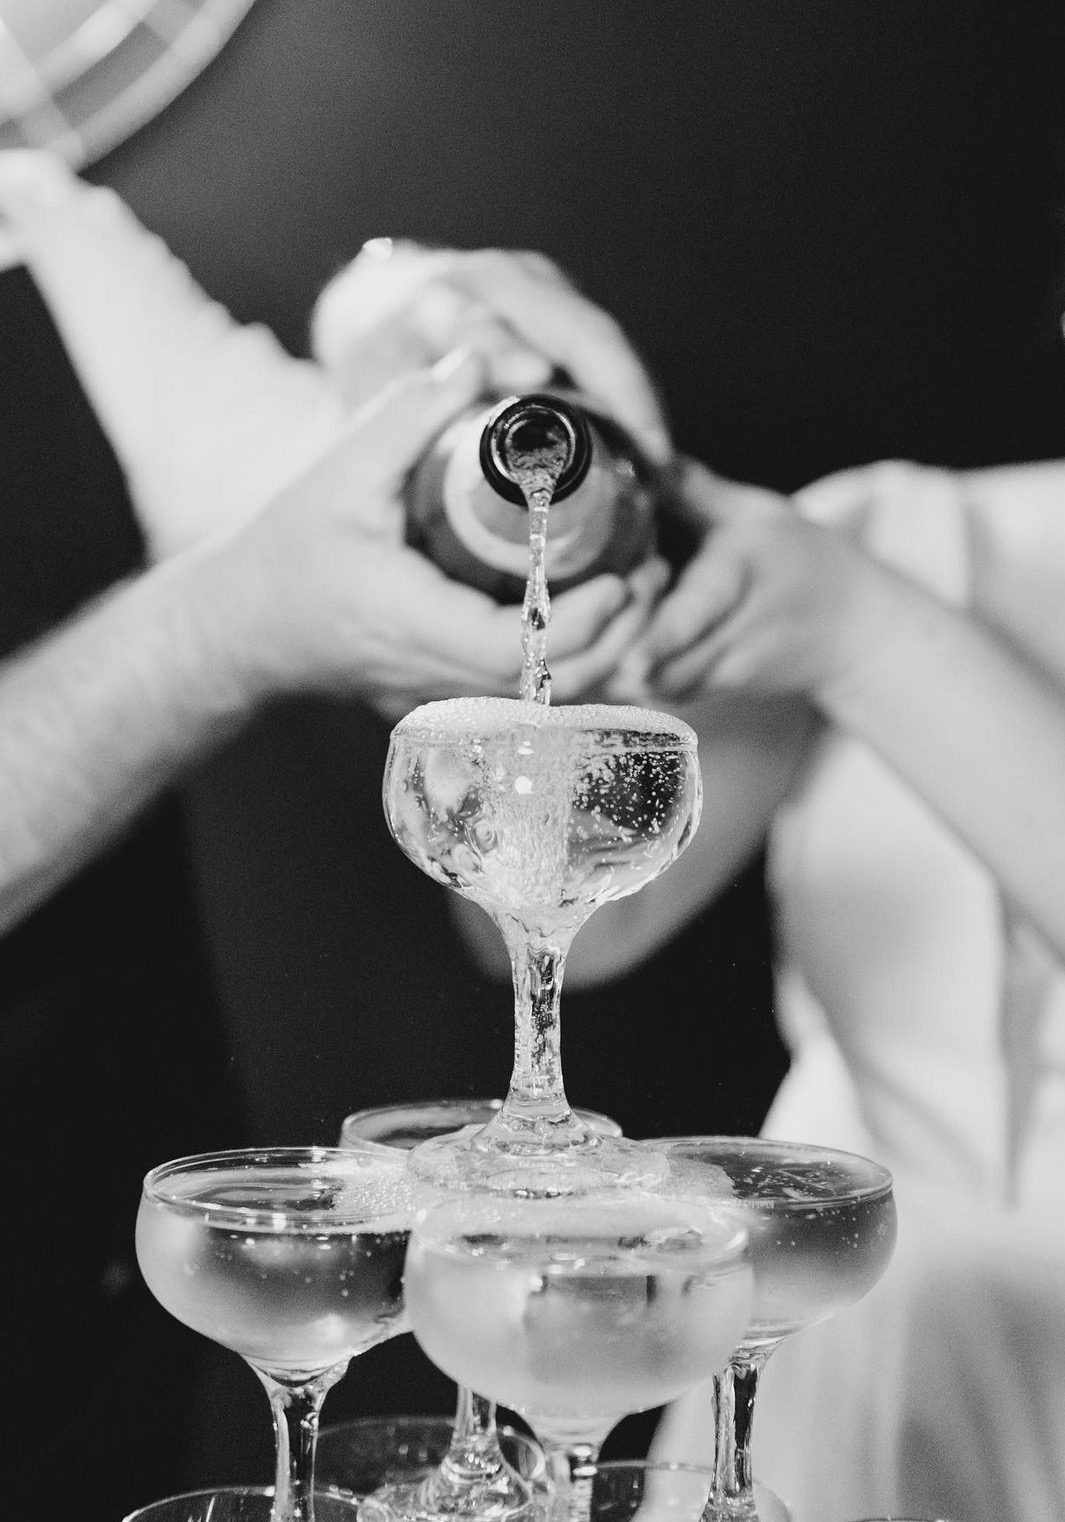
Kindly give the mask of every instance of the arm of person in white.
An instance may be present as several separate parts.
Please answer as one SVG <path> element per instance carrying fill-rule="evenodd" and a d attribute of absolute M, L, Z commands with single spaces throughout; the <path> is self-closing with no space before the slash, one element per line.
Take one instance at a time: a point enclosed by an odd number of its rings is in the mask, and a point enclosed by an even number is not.
<path fill-rule="evenodd" d="M 805 489 L 794 500 L 806 517 L 843 528 L 866 544 L 869 550 L 948 602 L 964 605 L 1055 680 L 1065 682 L 1065 606 L 1061 594 L 1065 560 L 1065 461 L 1054 461 L 957 472 L 900 461 L 887 461 L 834 474 Z"/>
<path fill-rule="evenodd" d="M 512 631 L 513 611 L 449 580 L 403 544 L 399 484 L 428 439 L 479 393 L 480 366 L 462 353 L 394 386 L 357 415 L 339 446 L 247 523 L 176 555 L 108 593 L 65 626 L 0 665 L 0 930 L 10 928 L 123 829 L 160 790 L 274 696 L 311 689 L 335 695 L 515 691 L 521 655 Z M 579 653 L 595 680 L 595 646 L 631 593 L 618 578 L 602 577 L 573 594 L 559 627 L 560 654 Z M 608 644 L 601 658 L 605 672 L 617 658 Z"/>
<path fill-rule="evenodd" d="M 291 357 L 266 327 L 238 325 L 220 304 L 209 299 L 159 237 L 149 234 L 115 193 L 80 181 L 62 160 L 40 151 L 0 151 L 0 251 L 25 263 L 50 310 L 67 351 L 123 469 L 152 556 L 159 559 L 249 515 L 305 469 L 342 432 L 346 410 L 317 365 Z"/>
<path fill-rule="evenodd" d="M 662 694 L 721 689 L 805 696 L 829 719 L 870 745 L 980 857 L 1007 893 L 1058 950 L 1065 953 L 1065 899 L 1059 890 L 1065 870 L 1065 706 L 1060 685 L 1000 633 L 873 559 L 843 533 L 805 520 L 784 501 L 763 493 L 738 499 L 707 473 L 693 467 L 693 480 L 716 524 L 687 582 L 664 600 L 635 655 L 651 673 L 651 684 Z"/>

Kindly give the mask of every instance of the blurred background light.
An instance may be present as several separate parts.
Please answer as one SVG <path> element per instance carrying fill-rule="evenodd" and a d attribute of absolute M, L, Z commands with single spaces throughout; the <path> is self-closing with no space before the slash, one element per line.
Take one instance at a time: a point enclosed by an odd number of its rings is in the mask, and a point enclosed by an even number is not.
<path fill-rule="evenodd" d="M 100 157 L 154 117 L 190 83 L 221 50 L 255 0 L 0 0 L 0 148 L 24 147 L 53 149 L 79 168 Z"/>

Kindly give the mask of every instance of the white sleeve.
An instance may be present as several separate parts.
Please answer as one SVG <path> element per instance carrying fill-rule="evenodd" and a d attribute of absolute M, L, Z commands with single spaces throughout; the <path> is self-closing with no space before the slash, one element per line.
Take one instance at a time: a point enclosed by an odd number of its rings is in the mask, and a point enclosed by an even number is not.
<path fill-rule="evenodd" d="M 344 419 L 341 404 L 318 366 L 290 357 L 267 327 L 238 325 L 221 305 L 209 299 L 161 239 L 147 232 L 115 193 L 80 182 L 61 160 L 40 152 L 12 150 L 0 154 L 0 239 L 25 262 L 46 301 L 83 386 L 127 476 L 135 506 L 153 554 L 161 557 L 249 516 L 311 463 L 339 434 Z"/>
<path fill-rule="evenodd" d="M 795 499 L 800 511 L 811 520 L 849 530 L 877 560 L 897 570 L 951 606 L 966 607 L 972 594 L 971 550 L 964 481 L 958 473 L 894 460 L 836 473 L 806 487 Z"/>

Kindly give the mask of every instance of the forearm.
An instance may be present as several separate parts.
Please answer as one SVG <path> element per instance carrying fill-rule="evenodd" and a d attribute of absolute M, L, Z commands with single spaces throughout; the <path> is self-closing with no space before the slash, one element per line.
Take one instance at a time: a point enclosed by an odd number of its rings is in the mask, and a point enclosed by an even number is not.
<path fill-rule="evenodd" d="M 232 638 L 231 613 L 210 561 L 182 561 L 153 571 L 114 590 L 55 633 L 0 665 L 0 931 L 8 930 L 128 826 L 142 808 L 179 776 L 186 766 L 234 731 L 255 707 L 259 689 L 253 664 L 241 656 L 248 642 Z"/>
<path fill-rule="evenodd" d="M 955 472 L 892 461 L 859 468 L 811 484 L 794 500 L 806 517 L 860 535 L 870 552 L 922 585 L 930 585 L 947 602 L 963 597 L 981 619 L 995 627 L 1024 656 L 1059 676 L 1065 675 L 1065 601 L 1062 597 L 1062 568 L 1065 564 L 1065 460 Z"/>
<path fill-rule="evenodd" d="M 894 590 L 901 603 L 890 632 L 869 648 L 860 665 L 822 690 L 819 698 L 827 716 L 869 745 L 911 786 L 985 863 L 1006 893 L 1065 955 L 1065 694 L 1046 676 L 978 624 L 901 581 Z"/>

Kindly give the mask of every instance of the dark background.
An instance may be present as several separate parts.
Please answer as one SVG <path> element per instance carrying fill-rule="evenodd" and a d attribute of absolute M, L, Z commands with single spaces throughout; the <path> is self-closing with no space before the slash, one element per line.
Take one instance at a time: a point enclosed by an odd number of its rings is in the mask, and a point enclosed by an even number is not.
<path fill-rule="evenodd" d="M 545 249 L 625 324 L 662 386 L 680 445 L 726 473 L 789 490 L 838 467 L 894 455 L 959 466 L 1062 454 L 1065 443 L 1065 363 L 1059 326 L 1065 35 L 1060 9 L 973 0 L 672 0 L 668 6 L 622 0 L 259 0 L 219 59 L 158 119 L 88 172 L 117 191 L 241 320 L 266 320 L 294 352 L 305 352 L 309 307 L 324 282 L 369 237 L 386 233 L 469 247 L 491 244 Z M 512 1053 L 508 991 L 479 977 L 454 938 L 443 893 L 404 860 L 386 833 L 378 797 L 388 728 L 362 706 L 304 702 L 277 709 L 190 781 L 182 800 L 200 918 L 247 1121 L 217 1121 L 218 1143 L 332 1141 L 347 1110 L 397 1099 L 504 1091 Z M 769 935 L 759 862 L 728 896 L 637 975 L 602 990 L 564 997 L 564 1060 L 571 1101 L 611 1112 L 630 1134 L 757 1129 L 786 1062 L 772 1026 Z M 252 1375 L 226 1354 L 198 1390 L 201 1429 L 191 1451 L 163 1454 L 146 1487 L 262 1477 L 270 1471 L 266 1404 Z M 449 1407 L 452 1394 L 405 1338 L 368 1355 L 329 1399 L 326 1414 Z M 165 1333 L 149 1333 L 112 1375 L 127 1402 L 156 1400 L 168 1373 Z M 81 416 L 76 458 L 95 462 L 101 494 L 118 491 L 105 445 Z M 42 459 L 57 447 L 46 413 L 17 422 Z"/>

